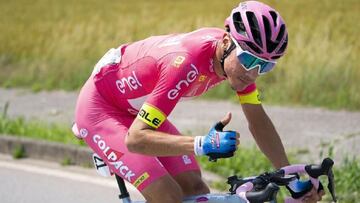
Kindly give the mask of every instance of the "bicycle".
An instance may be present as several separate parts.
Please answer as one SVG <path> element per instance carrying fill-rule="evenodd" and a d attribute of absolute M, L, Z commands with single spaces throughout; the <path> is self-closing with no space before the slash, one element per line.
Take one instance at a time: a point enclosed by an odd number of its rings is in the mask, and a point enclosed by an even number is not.
<path fill-rule="evenodd" d="M 236 176 L 229 176 L 227 182 L 230 186 L 229 193 L 221 194 L 208 194 L 192 196 L 184 198 L 183 203 L 197 203 L 201 202 L 214 203 L 253 203 L 268 202 L 275 203 L 277 202 L 276 197 L 281 185 L 286 187 L 289 183 L 297 178 L 297 174 L 305 174 L 309 176 L 308 182 L 311 190 L 312 185 L 317 189 L 321 186 L 318 177 L 324 175 L 328 177 L 328 189 L 335 203 L 336 199 L 334 183 L 334 176 L 332 170 L 334 164 L 333 160 L 329 158 L 325 158 L 320 165 L 309 164 L 311 165 L 299 164 L 286 166 L 278 170 L 271 172 L 266 172 L 257 176 L 252 177 L 240 178 Z M 143 201 L 132 201 L 126 187 L 123 179 L 116 174 L 115 175 L 120 192 L 119 199 L 124 203 L 146 203 Z M 106 163 L 94 152 L 93 157 L 94 165 L 100 175 L 107 177 L 113 175 Z M 285 203 L 295 203 L 300 201 L 289 197 L 285 201 Z M 299 193 L 293 193 L 292 196 L 299 196 Z"/>

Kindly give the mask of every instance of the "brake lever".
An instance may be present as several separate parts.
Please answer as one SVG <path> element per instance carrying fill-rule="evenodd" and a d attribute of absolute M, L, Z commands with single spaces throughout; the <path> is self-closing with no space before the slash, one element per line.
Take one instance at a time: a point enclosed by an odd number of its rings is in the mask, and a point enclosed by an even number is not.
<path fill-rule="evenodd" d="M 334 177 L 332 169 L 330 168 L 327 174 L 328 178 L 328 186 L 327 186 L 330 193 L 334 202 L 337 202 L 336 193 L 335 195 L 335 190 Z"/>
<path fill-rule="evenodd" d="M 232 194 L 236 194 L 236 189 L 242 185 L 246 183 L 251 181 L 253 179 L 244 179 L 240 177 L 240 178 L 237 176 L 236 175 L 228 177 L 227 184 L 231 185 L 230 186 L 229 192 Z"/>

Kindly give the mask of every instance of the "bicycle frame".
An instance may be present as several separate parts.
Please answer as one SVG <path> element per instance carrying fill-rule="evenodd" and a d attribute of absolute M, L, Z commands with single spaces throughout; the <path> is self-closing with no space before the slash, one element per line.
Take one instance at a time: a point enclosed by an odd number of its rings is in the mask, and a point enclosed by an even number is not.
<path fill-rule="evenodd" d="M 205 195 L 200 195 L 185 197 L 183 201 L 183 203 L 197 203 L 201 202 L 212 203 L 249 203 L 249 201 L 245 200 L 240 196 L 236 194 L 233 195 L 229 194 L 203 194 Z M 119 187 L 120 193 L 119 197 L 122 201 L 122 203 L 147 203 L 144 201 L 132 201 L 126 188 L 124 180 L 122 178 L 115 174 L 117 182 Z M 272 200 L 274 201 L 270 201 L 270 203 L 276 203 L 276 200 Z"/>

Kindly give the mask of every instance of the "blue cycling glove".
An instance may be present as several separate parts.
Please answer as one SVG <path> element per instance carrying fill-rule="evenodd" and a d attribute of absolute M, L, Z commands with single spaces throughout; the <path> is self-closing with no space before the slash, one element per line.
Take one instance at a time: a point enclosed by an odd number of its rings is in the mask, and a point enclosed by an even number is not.
<path fill-rule="evenodd" d="M 302 197 L 306 194 L 312 190 L 313 186 L 312 182 L 310 180 L 304 181 L 300 180 L 299 178 L 300 178 L 298 174 L 294 174 L 297 175 L 297 179 L 293 181 L 290 182 L 286 187 L 290 193 L 292 197 L 292 198 L 297 199 Z M 323 190 L 323 186 L 321 182 L 319 182 L 319 185 L 318 192 L 322 190 Z"/>
<path fill-rule="evenodd" d="M 205 155 L 209 156 L 209 161 L 215 161 L 219 158 L 227 158 L 233 156 L 236 149 L 236 131 L 223 131 L 224 125 L 219 121 L 209 132 L 206 136 L 196 136 L 194 144 L 194 151 L 196 155 Z"/>

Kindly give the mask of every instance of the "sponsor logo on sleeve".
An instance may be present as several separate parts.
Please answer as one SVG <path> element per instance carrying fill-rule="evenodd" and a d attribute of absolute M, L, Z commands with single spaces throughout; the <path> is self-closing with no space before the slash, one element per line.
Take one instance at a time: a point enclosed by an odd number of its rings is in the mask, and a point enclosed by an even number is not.
<path fill-rule="evenodd" d="M 158 128 L 163 122 L 166 118 L 165 114 L 160 110 L 158 109 L 157 108 L 145 103 L 140 110 L 137 117 L 138 118 L 150 126 L 154 128 Z"/>
<path fill-rule="evenodd" d="M 168 93 L 168 98 L 172 100 L 176 99 L 178 96 L 180 91 L 183 87 L 187 87 L 192 83 L 193 83 L 199 74 L 198 70 L 195 65 L 191 64 L 191 69 L 187 74 L 185 79 L 181 80 L 176 84 L 175 88 L 171 89 Z"/>
<path fill-rule="evenodd" d="M 133 184 L 136 188 L 141 185 L 144 181 L 148 179 L 150 176 L 146 171 L 145 173 L 143 173 L 140 177 L 135 180 Z"/>
<path fill-rule="evenodd" d="M 135 73 L 135 71 L 132 71 L 132 74 L 130 76 L 121 78 L 121 79 L 116 80 L 116 86 L 119 91 L 123 94 L 126 92 L 126 87 L 128 87 L 130 91 L 132 91 L 138 89 L 140 87 L 142 87 L 142 85 L 138 79 Z"/>
<path fill-rule="evenodd" d="M 173 64 L 174 67 L 179 68 L 183 62 L 184 62 L 186 58 L 183 56 L 177 56 L 174 61 Z"/>
<path fill-rule="evenodd" d="M 197 81 L 201 82 L 205 81 L 207 78 L 207 76 L 205 75 L 200 75 L 199 78 L 199 80 Z"/>

